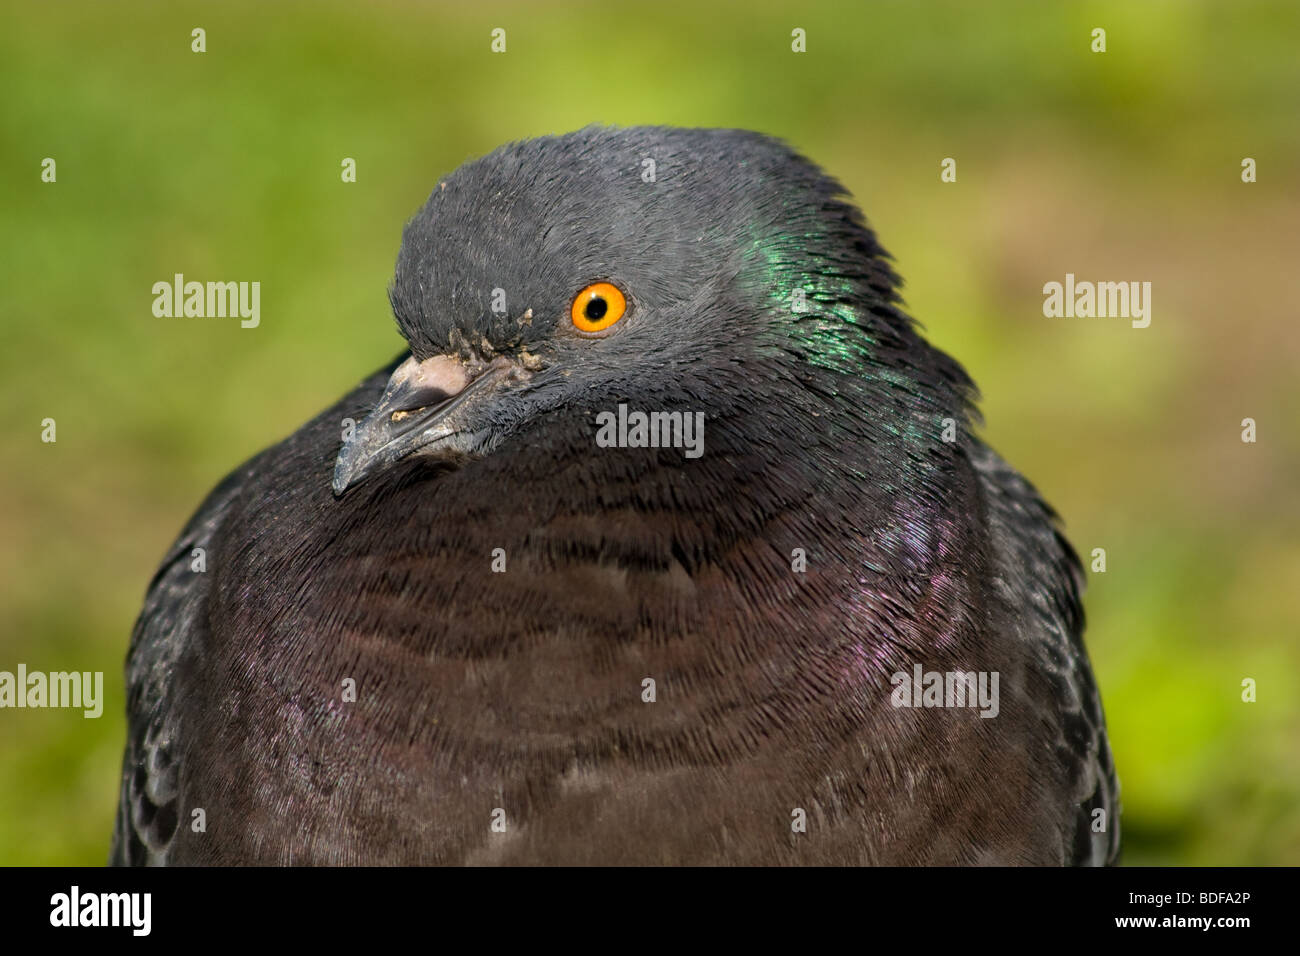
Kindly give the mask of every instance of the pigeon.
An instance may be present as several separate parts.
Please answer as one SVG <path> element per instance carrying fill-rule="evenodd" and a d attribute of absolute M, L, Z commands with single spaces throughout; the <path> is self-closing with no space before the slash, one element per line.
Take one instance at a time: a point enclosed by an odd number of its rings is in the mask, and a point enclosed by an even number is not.
<path fill-rule="evenodd" d="M 892 261 L 840 183 L 781 140 L 745 130 L 599 126 L 507 144 L 442 179 L 404 231 L 388 297 L 406 348 L 337 403 L 221 481 L 190 520 L 151 581 L 126 660 L 128 729 L 111 862 L 126 865 L 1107 865 L 1119 854 L 1119 790 L 1097 687 L 1083 642 L 1082 569 L 1051 507 L 979 437 L 975 385 L 956 361 L 927 343 L 904 309 Z"/>

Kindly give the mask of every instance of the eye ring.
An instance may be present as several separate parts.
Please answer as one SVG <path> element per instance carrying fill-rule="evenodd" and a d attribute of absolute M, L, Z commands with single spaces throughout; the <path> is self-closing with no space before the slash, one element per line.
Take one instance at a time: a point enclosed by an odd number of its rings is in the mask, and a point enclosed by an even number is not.
<path fill-rule="evenodd" d="M 621 319 L 625 315 L 627 308 L 626 296 L 619 288 L 611 283 L 602 281 L 590 284 L 579 292 L 572 302 L 570 311 L 572 324 L 579 333 L 588 336 L 599 336 Z"/>

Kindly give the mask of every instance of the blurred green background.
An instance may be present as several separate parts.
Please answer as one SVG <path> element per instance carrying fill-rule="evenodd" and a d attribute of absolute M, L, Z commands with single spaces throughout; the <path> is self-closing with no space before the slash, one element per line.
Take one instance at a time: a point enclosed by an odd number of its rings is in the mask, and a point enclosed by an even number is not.
<path fill-rule="evenodd" d="M 61 710 L 0 711 L 0 864 L 101 863 L 108 853 L 124 734 L 121 666 L 135 614 L 155 565 L 205 492 L 236 463 L 295 428 L 401 349 L 385 294 L 402 227 L 443 173 L 507 140 L 603 122 L 751 127 L 786 138 L 849 186 L 907 279 L 906 301 L 936 344 L 960 358 L 982 387 L 987 436 L 1057 507 L 1079 552 L 1107 549 L 1108 572 L 1089 575 L 1087 638 L 1101 685 L 1123 787 L 1125 862 L 1195 864 L 1300 863 L 1300 421 L 1297 229 L 1300 224 L 1300 7 L 1292 3 L 724 4 L 673 1 L 650 4 L 503 4 L 8 3 L 0 23 L 0 204 L 3 208 L 0 381 L 8 427 L 0 432 L 0 669 L 104 670 L 108 703 L 99 721 Z M 260 280 L 262 324 L 154 318 L 151 285 L 178 272 L 196 279 Z M 1136 331 L 1125 320 L 1044 318 L 1042 285 L 1069 272 L 1083 279 L 1152 281 L 1152 326 Z M 507 29 L 507 53 L 489 53 L 491 28 Z M 358 182 L 340 182 L 341 158 L 357 159 Z M 1240 182 L 1244 156 L 1258 160 L 1258 183 Z M 1091 28 L 1107 29 L 1107 53 L 1090 52 Z M 942 158 L 957 159 L 958 182 L 940 183 Z M 1240 421 L 1257 419 L 1258 443 L 1242 444 Z M 40 443 L 44 417 L 57 419 L 58 443 Z M 792 28 L 807 30 L 807 54 L 790 52 Z M 57 184 L 39 181 L 45 156 L 57 159 Z M 207 53 L 191 53 L 192 28 L 207 30 Z M 1258 702 L 1241 702 L 1242 678 L 1258 681 Z"/>

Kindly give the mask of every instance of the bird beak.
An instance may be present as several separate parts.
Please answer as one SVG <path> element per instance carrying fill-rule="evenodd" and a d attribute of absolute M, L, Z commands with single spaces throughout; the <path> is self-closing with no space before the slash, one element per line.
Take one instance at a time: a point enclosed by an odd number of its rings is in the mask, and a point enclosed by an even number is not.
<path fill-rule="evenodd" d="M 473 443 L 473 433 L 487 427 L 481 416 L 474 414 L 501 384 L 522 374 L 522 369 L 501 356 L 488 363 L 464 363 L 458 356 L 440 355 L 420 361 L 411 356 L 394 371 L 378 404 L 344 442 L 336 460 L 332 485 L 336 497 L 371 474 L 417 451 L 453 453 L 468 450 Z"/>

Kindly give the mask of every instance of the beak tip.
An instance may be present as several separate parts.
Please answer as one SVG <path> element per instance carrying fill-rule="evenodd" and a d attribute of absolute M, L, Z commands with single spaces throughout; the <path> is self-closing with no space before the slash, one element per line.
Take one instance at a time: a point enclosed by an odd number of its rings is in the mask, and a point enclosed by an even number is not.
<path fill-rule="evenodd" d="M 351 468 L 345 460 L 346 446 L 340 453 L 335 465 L 331 485 L 334 497 L 341 497 L 352 482 Z"/>

